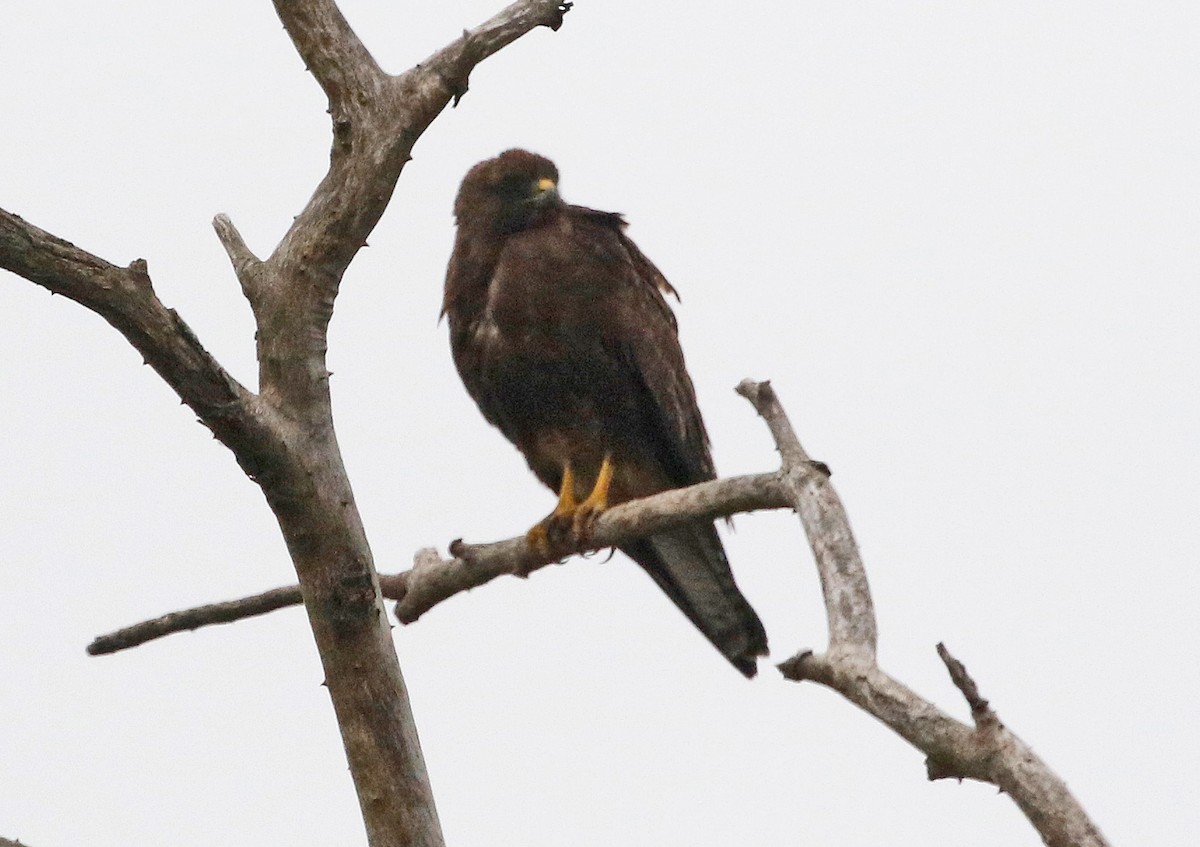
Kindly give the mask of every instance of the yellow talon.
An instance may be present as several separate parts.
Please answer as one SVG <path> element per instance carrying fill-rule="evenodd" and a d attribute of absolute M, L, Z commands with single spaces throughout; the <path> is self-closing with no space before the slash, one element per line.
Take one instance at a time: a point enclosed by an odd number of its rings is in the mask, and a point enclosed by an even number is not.
<path fill-rule="evenodd" d="M 549 517 L 566 517 L 573 516 L 578 506 L 574 491 L 574 478 L 571 466 L 567 464 L 564 468 L 561 482 L 558 503 Z"/>
<path fill-rule="evenodd" d="M 591 492 L 583 502 L 576 501 L 574 475 L 570 464 L 564 467 L 557 505 L 549 515 L 530 529 L 526 534 L 527 542 L 545 559 L 565 555 L 586 546 L 596 521 L 608 507 L 608 496 L 614 473 L 614 464 L 610 455 L 605 455 L 598 473 L 596 481 Z"/>
<path fill-rule="evenodd" d="M 530 529 L 526 534 L 527 542 L 545 558 L 549 558 L 562 546 L 564 525 L 570 526 L 578 509 L 574 491 L 574 476 L 569 464 L 564 467 L 557 505 L 549 515 Z"/>
<path fill-rule="evenodd" d="M 589 538 L 597 518 L 608 508 L 608 496 L 614 472 L 614 465 L 610 454 L 606 454 L 601 464 L 593 490 L 584 501 L 575 508 L 572 526 L 574 539 L 579 546 L 583 546 Z"/>

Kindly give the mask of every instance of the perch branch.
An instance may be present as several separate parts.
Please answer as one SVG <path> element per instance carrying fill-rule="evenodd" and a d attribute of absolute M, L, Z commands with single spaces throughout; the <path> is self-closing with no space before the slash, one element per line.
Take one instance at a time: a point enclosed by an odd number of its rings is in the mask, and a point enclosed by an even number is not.
<path fill-rule="evenodd" d="M 673 491 L 614 507 L 600 517 L 589 549 L 603 549 L 698 518 L 709 519 L 757 509 L 792 506 L 801 516 L 821 573 L 830 625 L 830 648 L 824 655 L 804 651 L 778 666 L 786 679 L 812 681 L 836 691 L 926 754 L 928 778 L 969 778 L 991 783 L 1010 795 L 1050 847 L 1106 847 L 1106 841 L 1064 784 L 1027 745 L 1001 723 L 962 664 L 941 645 L 937 648 L 954 684 L 970 706 L 974 727 L 956 720 L 880 669 L 875 661 L 874 617 L 866 580 L 843 507 L 829 483 L 827 467 L 808 458 L 770 384 L 744 381 L 737 390 L 753 403 L 770 428 L 784 462 L 780 472 L 728 478 Z M 379 579 L 384 596 L 395 600 L 398 619 L 409 623 L 442 600 L 506 574 L 524 575 L 548 564 L 520 537 L 489 544 L 469 545 L 457 540 L 450 546 L 454 558 L 444 559 L 431 549 L 417 551 L 412 570 Z M 122 649 L 175 631 L 239 619 L 298 602 L 299 590 L 291 586 L 233 602 L 175 613 L 96 639 L 89 652 Z"/>
<path fill-rule="evenodd" d="M 708 482 L 615 506 L 603 514 L 597 522 L 590 545 L 581 553 L 600 550 L 697 519 L 713 519 L 756 510 L 786 507 L 789 500 L 779 473 L 765 473 Z M 507 574 L 524 576 L 551 563 L 530 547 L 523 536 L 494 543 L 471 545 L 458 541 L 451 545 L 457 555 L 446 560 L 430 547 L 416 552 L 412 570 L 378 577 L 383 597 L 398 601 L 395 610 L 400 622 L 411 623 L 443 600 Z M 98 637 L 86 648 L 92 656 L 122 651 L 168 635 L 257 616 L 301 602 L 299 586 L 285 586 L 244 598 L 172 612 Z"/>
<path fill-rule="evenodd" d="M 600 516 L 585 552 L 620 546 L 630 541 L 697 519 L 713 520 L 741 512 L 784 507 L 789 504 L 779 473 L 766 473 L 717 480 L 667 492 L 612 507 Z M 451 558 L 443 559 L 432 549 L 421 550 L 415 555 L 413 568 L 404 575 L 403 591 L 395 607 L 397 618 L 404 623 L 413 622 L 435 605 L 456 594 L 484 584 L 499 576 L 510 574 L 521 576 L 552 563 L 528 544 L 524 536 L 499 542 L 482 544 L 466 544 L 458 540 L 450 545 Z"/>

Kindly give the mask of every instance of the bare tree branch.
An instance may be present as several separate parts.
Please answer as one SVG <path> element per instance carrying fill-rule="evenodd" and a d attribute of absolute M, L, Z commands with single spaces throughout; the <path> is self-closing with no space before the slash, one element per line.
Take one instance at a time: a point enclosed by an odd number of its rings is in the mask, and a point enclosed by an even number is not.
<path fill-rule="evenodd" d="M 123 334 L 157 372 L 201 415 L 247 400 L 252 395 L 212 359 L 177 313 L 164 307 L 155 294 L 145 261 L 139 259 L 122 269 L 25 221 L 16 215 L 0 210 L 0 266 L 49 290 L 73 300 L 100 315 Z"/>
<path fill-rule="evenodd" d="M 601 550 L 697 519 L 712 519 L 755 510 L 787 507 L 788 497 L 779 473 L 767 473 L 708 482 L 615 506 L 600 517 L 584 553 Z M 523 536 L 500 542 L 472 545 L 457 541 L 450 545 L 456 556 L 444 560 L 432 547 L 416 551 L 412 570 L 378 577 L 383 597 L 398 601 L 394 611 L 401 622 L 410 623 L 443 600 L 504 575 L 524 576 L 553 562 L 530 547 Z M 158 638 L 210 625 L 229 623 L 301 603 L 300 586 L 287 586 L 239 599 L 174 612 L 96 637 L 86 650 L 94 656 L 128 649 Z"/>
<path fill-rule="evenodd" d="M 334 432 L 325 359 L 326 332 L 342 275 L 384 211 L 414 142 L 453 95 L 445 80 L 464 81 L 477 62 L 539 25 L 559 26 L 565 7 L 536 0 L 519 1 L 435 55 L 431 64 L 392 78 L 382 73 L 332 0 L 276 0 L 275 8 L 301 56 L 329 98 L 333 135 L 329 170 L 270 258 L 258 261 L 226 216 L 213 221 L 258 324 L 259 394 L 239 385 L 212 359 L 178 315 L 158 301 L 142 260 L 120 269 L 7 213 L 0 213 L 0 266 L 96 311 L 118 329 L 226 445 L 249 476 L 259 484 L 278 521 L 294 564 L 335 711 L 371 846 L 440 847 L 443 841 L 409 703 L 383 608 L 378 579 Z"/>
<path fill-rule="evenodd" d="M 213 226 L 219 240 L 227 254 L 247 300 L 253 304 L 257 299 L 263 263 L 250 249 L 228 216 L 219 213 L 213 220 Z"/>
<path fill-rule="evenodd" d="M 875 663 L 875 628 L 870 594 L 845 512 L 830 484 L 827 467 L 808 458 L 770 384 L 744 381 L 738 387 L 766 420 L 785 463 L 781 471 L 714 481 L 623 504 L 601 515 L 588 550 L 607 548 L 698 518 L 711 519 L 751 510 L 792 506 L 801 516 L 821 574 L 829 622 L 830 648 L 824 655 L 805 650 L 778 666 L 787 680 L 816 682 L 830 688 L 882 722 L 927 756 L 928 778 L 969 778 L 992 783 L 1012 797 L 1049 846 L 1102 847 L 1106 842 L 1066 786 L 1029 748 L 1000 722 L 961 663 L 939 644 L 938 652 L 972 712 L 974 728 L 955 719 L 884 672 Z M 550 563 L 530 548 L 523 536 L 489 544 L 451 543 L 453 558 L 445 559 L 429 548 L 417 552 L 412 570 L 379 579 L 385 596 L 397 600 L 396 616 L 407 624 L 444 599 L 505 574 L 525 575 Z M 244 599 L 168 615 L 97 639 L 88 650 L 121 649 L 164 634 L 263 613 L 295 601 L 298 589 L 291 586 Z"/>
<path fill-rule="evenodd" d="M 146 361 L 232 452 L 248 475 L 256 479 L 267 467 L 279 462 L 286 451 L 273 413 L 213 359 L 178 313 L 165 307 L 155 294 L 145 261 L 137 259 L 126 268 L 118 267 L 7 212 L 0 209 L 0 266 L 53 292 L 70 298 L 104 318 L 136 348 Z"/>
<path fill-rule="evenodd" d="M 972 718 L 977 728 L 981 730 L 995 730 L 999 725 L 998 718 L 991 709 L 988 701 L 980 695 L 977 685 L 968 673 L 964 665 L 951 655 L 943 643 L 939 643 L 935 649 L 945 665 L 955 686 L 963 696 L 971 710 Z"/>
<path fill-rule="evenodd" d="M 822 655 L 804 652 L 779 665 L 785 677 L 795 681 L 811 680 L 830 688 L 882 722 L 927 756 L 926 765 L 929 778 L 973 779 L 993 784 L 1012 798 L 1049 847 L 1105 847 L 1108 843 L 1061 779 L 1023 741 L 1005 727 L 992 712 L 974 728 L 952 718 L 874 665 L 852 654 Z"/>
<path fill-rule="evenodd" d="M 782 472 L 818 563 L 829 623 L 830 645 L 826 655 L 803 651 L 779 666 L 785 678 L 797 681 L 810 680 L 829 687 L 882 722 L 926 755 L 929 778 L 971 778 L 991 783 L 1010 795 L 1049 847 L 1102 847 L 1107 843 L 1059 777 L 1021 740 L 1006 729 L 983 699 L 964 667 L 939 644 L 939 652 L 956 686 L 967 700 L 976 724 L 973 728 L 952 718 L 880 669 L 875 661 L 876 634 L 873 607 L 863 566 L 843 507 L 827 478 L 795 471 L 809 461 L 769 384 L 746 380 L 737 389 L 752 402 L 769 425 L 785 464 Z"/>
<path fill-rule="evenodd" d="M 752 403 L 771 431 L 783 462 L 782 475 L 786 481 L 792 506 L 800 516 L 815 557 L 827 612 L 831 652 L 859 653 L 873 660 L 877 639 L 875 615 L 865 571 L 841 501 L 829 481 L 828 468 L 821 463 L 813 463 L 801 446 L 769 382 L 756 382 L 746 379 L 739 384 L 737 391 Z"/>
<path fill-rule="evenodd" d="M 413 621 L 439 601 L 505 573 L 524 575 L 548 563 L 519 538 L 486 545 L 451 544 L 452 560 L 421 550 L 411 572 L 378 578 L 333 431 L 325 360 L 326 330 L 343 273 L 379 219 L 418 137 L 448 103 L 462 98 L 475 65 L 536 26 L 559 27 L 569 3 L 521 0 L 400 76 L 384 75 L 331 0 L 276 0 L 277 11 L 301 56 L 329 98 L 333 137 L 329 171 L 270 258 L 258 260 L 226 217 L 213 221 L 258 325 L 259 391 L 257 395 L 240 385 L 208 354 L 182 319 L 158 300 L 142 259 L 120 268 L 0 210 L 0 266 L 87 307 L 111 323 L 232 451 L 240 465 L 261 487 L 281 527 L 301 585 L 226 604 L 183 612 L 138 625 L 152 635 L 260 613 L 304 599 L 342 735 L 371 845 L 441 847 L 442 837 L 406 693 L 381 603 L 384 592 L 396 598 L 399 618 Z M 1051 847 L 1099 847 L 1106 842 L 1058 777 L 999 719 L 961 663 L 939 644 L 939 655 L 971 710 L 974 726 L 957 721 L 882 671 L 876 663 L 877 628 L 867 579 L 844 509 L 828 479 L 828 469 L 807 457 L 769 384 L 745 381 L 739 388 L 767 421 L 784 462 L 781 472 L 712 482 L 611 509 L 597 523 L 591 546 L 609 547 L 686 520 L 790 505 L 800 514 L 820 574 L 829 627 L 827 653 L 803 652 L 779 666 L 787 679 L 813 681 L 837 691 L 926 754 L 929 777 L 986 780 L 1009 794 Z"/>
<path fill-rule="evenodd" d="M 332 106 L 356 99 L 369 100 L 375 88 L 383 83 L 385 75 L 350 26 L 333 0 L 274 0 L 276 11 L 306 67 L 329 97 Z"/>
<path fill-rule="evenodd" d="M 556 32 L 573 3 L 542 0 L 538 2 L 515 2 L 485 23 L 473 29 L 465 30 L 461 37 L 420 63 L 397 79 L 397 87 L 409 93 L 409 101 L 417 104 L 412 113 L 413 124 L 408 129 L 419 131 L 431 121 L 451 99 L 456 106 L 468 89 L 469 75 L 476 65 L 534 28 L 545 26 Z"/>
<path fill-rule="evenodd" d="M 255 595 L 231 601 L 210 604 L 170 613 L 95 638 L 86 648 L 89 655 L 103 655 L 122 651 L 171 634 L 193 630 L 210 625 L 228 623 L 264 614 L 286 607 L 300 605 L 303 601 L 300 585 L 293 585 L 274 589 Z M 381 586 L 384 578 L 380 576 Z M 384 591 L 384 597 L 390 596 Z"/>
<path fill-rule="evenodd" d="M 590 552 L 614 547 L 696 519 L 712 520 L 742 512 L 787 506 L 786 492 L 779 474 L 767 473 L 707 482 L 614 506 L 599 517 L 587 547 L 579 551 L 555 551 L 555 559 L 548 560 L 529 544 L 524 536 L 488 544 L 467 544 L 458 539 L 449 546 L 453 558 L 443 559 L 429 548 L 416 552 L 413 569 L 404 574 L 403 591 L 395 607 L 397 618 L 404 623 L 413 622 L 436 604 L 458 593 L 484 584 L 499 576 L 508 574 L 524 576 L 573 552 Z"/>

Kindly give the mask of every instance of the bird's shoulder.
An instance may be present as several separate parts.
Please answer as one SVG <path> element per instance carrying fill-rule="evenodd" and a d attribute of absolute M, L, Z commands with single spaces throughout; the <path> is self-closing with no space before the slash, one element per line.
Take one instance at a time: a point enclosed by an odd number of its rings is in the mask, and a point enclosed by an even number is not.
<path fill-rule="evenodd" d="M 499 256 L 497 270 L 518 275 L 541 273 L 557 276 L 584 275 L 594 278 L 598 276 L 617 288 L 631 288 L 660 303 L 665 316 L 673 323 L 673 317 L 663 298 L 668 294 L 678 299 L 678 294 L 655 264 L 649 260 L 627 233 L 628 224 L 623 214 L 568 204 L 541 225 L 511 235 Z"/>
<path fill-rule="evenodd" d="M 624 219 L 620 214 L 595 210 L 577 206 L 563 206 L 537 224 L 509 234 L 498 256 L 498 264 L 517 259 L 535 259 L 545 264 L 602 264 L 617 265 L 626 262 L 627 251 L 623 243 Z"/>

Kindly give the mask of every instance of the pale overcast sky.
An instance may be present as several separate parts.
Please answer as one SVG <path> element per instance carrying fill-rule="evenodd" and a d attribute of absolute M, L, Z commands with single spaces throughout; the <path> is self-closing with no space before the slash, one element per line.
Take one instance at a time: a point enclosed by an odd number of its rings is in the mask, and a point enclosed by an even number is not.
<path fill-rule="evenodd" d="M 1064 777 L 1114 845 L 1194 845 L 1200 838 L 1195 777 L 1200 508 L 1200 6 L 1193 2 L 685 3 L 580 0 L 561 32 L 537 31 L 479 67 L 461 107 L 442 116 L 418 144 L 389 210 L 345 279 L 332 326 L 330 356 L 338 433 L 380 571 L 404 570 L 417 547 L 516 535 L 554 502 L 460 388 L 437 317 L 458 181 L 473 162 L 521 145 L 557 160 L 567 200 L 626 213 L 633 237 L 679 290 L 681 335 L 722 474 L 771 470 L 777 459 L 764 427 L 731 388 L 743 377 L 772 378 L 808 451 L 829 463 L 861 544 L 879 612 L 882 666 L 956 715 L 968 714 L 933 651 L 941 639 L 964 661 L 1004 720 Z M 305 618 L 298 609 L 163 640 L 120 655 L 89 659 L 83 648 L 94 635 L 175 609 L 294 582 L 283 544 L 258 490 L 114 330 L 80 307 L 5 273 L 0 281 L 0 543 L 5 591 L 0 633 L 0 834 L 39 847 L 363 844 L 361 820 Z M 986 785 L 926 782 L 921 755 L 828 690 L 782 682 L 767 663 L 754 683 L 741 679 L 630 562 L 617 555 L 494 582 L 394 631 L 448 843 L 531 847 L 864 845 L 1010 847 L 1039 841 L 1010 801 Z M 239 379 L 254 385 L 253 320 L 208 222 L 226 211 L 260 255 L 269 253 L 322 174 L 329 154 L 326 106 L 267 2 L 8 2 L 0 35 L 0 206 L 120 265 L 144 256 L 160 295 Z M 794 517 L 772 513 L 740 518 L 726 543 L 739 582 L 766 622 L 776 662 L 825 640 L 816 574 Z M 386 69 L 402 70 L 499 9 L 500 1 L 354 2 L 342 8 Z"/>

